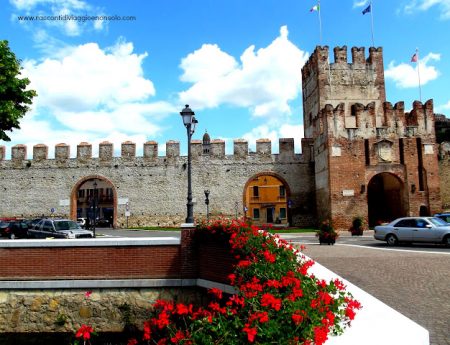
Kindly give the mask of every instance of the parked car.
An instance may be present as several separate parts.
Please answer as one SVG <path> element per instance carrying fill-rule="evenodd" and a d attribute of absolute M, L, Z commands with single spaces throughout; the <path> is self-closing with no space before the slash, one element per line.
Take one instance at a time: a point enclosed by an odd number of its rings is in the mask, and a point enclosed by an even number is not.
<path fill-rule="evenodd" d="M 382 241 L 386 241 L 388 245 L 392 246 L 396 245 L 400 242 L 411 242 L 434 243 L 442 243 L 450 247 L 450 224 L 437 217 L 402 217 L 404 218 L 399 218 L 386 225 L 382 225 L 374 227 L 374 238 Z"/>
<path fill-rule="evenodd" d="M 102 218 L 98 219 L 97 218 L 96 225 L 98 227 L 110 227 L 111 223 L 108 219 Z"/>
<path fill-rule="evenodd" d="M 38 222 L 42 220 L 42 218 L 38 218 L 34 219 L 29 219 L 24 221 L 28 224 L 28 228 L 30 229 L 34 227 Z"/>
<path fill-rule="evenodd" d="M 93 232 L 88 230 L 82 229 L 80 225 L 76 222 L 72 220 L 66 219 L 44 219 L 37 223 L 34 228 L 28 230 L 28 236 L 31 238 L 68 238 L 72 239 L 77 238 L 90 238 L 94 237 Z"/>
<path fill-rule="evenodd" d="M 20 238 L 27 238 L 28 224 L 24 221 L 8 221 L 6 222 L 1 222 L 0 225 L 0 233 L 2 237 L 7 237 L 11 239 Z"/>
<path fill-rule="evenodd" d="M 438 213 L 440 214 L 435 214 L 434 216 L 439 218 L 447 222 L 448 223 L 450 223 L 450 213 Z"/>

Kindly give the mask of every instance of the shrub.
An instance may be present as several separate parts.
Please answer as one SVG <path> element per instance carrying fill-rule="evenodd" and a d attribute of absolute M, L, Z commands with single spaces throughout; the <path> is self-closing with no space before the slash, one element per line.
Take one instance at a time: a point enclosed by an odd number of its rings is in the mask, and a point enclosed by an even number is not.
<path fill-rule="evenodd" d="M 200 224 L 196 230 L 198 236 L 217 236 L 222 239 L 227 238 L 231 253 L 238 260 L 233 273 L 229 275 L 230 283 L 238 292 L 233 295 L 226 295 L 220 290 L 215 288 L 208 291 L 212 298 L 208 306 L 202 307 L 159 300 L 154 305 L 149 318 L 144 325 L 143 342 L 149 344 L 197 344 L 202 345 L 223 344 L 232 345 L 253 343 L 258 344 L 290 344 L 319 345 L 324 343 L 330 334 L 341 334 L 355 316 L 355 311 L 362 306 L 345 290 L 343 283 L 337 279 L 328 283 L 306 273 L 314 262 L 305 258 L 289 243 L 243 222 L 223 219 L 217 221 Z M 131 339 L 129 343 L 138 344 L 137 339 Z"/>
<path fill-rule="evenodd" d="M 325 220 L 320 224 L 319 229 L 316 234 L 316 235 L 322 243 L 322 241 L 334 240 L 339 237 L 339 235 L 334 229 L 330 220 Z"/>
<path fill-rule="evenodd" d="M 355 217 L 352 222 L 352 226 L 349 229 L 352 235 L 362 235 L 364 230 L 364 221 L 362 217 Z"/>

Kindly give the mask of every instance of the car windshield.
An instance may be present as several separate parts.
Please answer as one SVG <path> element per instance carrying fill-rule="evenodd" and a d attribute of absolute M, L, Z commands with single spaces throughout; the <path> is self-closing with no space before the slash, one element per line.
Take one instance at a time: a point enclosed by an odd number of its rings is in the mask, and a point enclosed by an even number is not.
<path fill-rule="evenodd" d="M 448 223 L 441 219 L 436 217 L 432 217 L 427 219 L 434 224 L 436 226 L 449 226 L 449 223 Z"/>
<path fill-rule="evenodd" d="M 57 230 L 71 230 L 80 229 L 80 227 L 76 222 L 72 221 L 55 221 L 54 223 L 56 231 Z"/>

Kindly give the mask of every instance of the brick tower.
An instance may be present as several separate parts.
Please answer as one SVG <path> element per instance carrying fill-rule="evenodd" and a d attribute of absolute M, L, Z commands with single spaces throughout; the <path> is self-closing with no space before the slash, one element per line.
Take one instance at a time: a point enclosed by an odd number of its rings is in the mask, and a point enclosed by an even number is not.
<path fill-rule="evenodd" d="M 328 47 L 317 47 L 302 70 L 304 129 L 304 141 L 309 143 L 314 162 L 317 216 L 319 220 L 331 219 L 336 228 L 347 229 L 354 217 L 361 216 L 371 225 L 401 216 L 428 214 L 440 211 L 439 177 L 434 124 L 433 101 L 429 100 L 425 104 L 414 102 L 413 109 L 405 114 L 403 101 L 393 106 L 386 101 L 382 48 L 370 48 L 367 60 L 364 48 L 352 47 L 352 63 L 347 63 L 347 47 L 334 47 L 334 61 L 330 61 Z"/>

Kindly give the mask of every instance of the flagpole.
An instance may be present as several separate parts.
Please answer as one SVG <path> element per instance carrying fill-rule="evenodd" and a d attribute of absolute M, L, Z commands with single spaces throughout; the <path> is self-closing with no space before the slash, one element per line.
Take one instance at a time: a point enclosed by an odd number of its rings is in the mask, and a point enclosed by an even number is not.
<path fill-rule="evenodd" d="M 371 32 L 372 42 L 372 46 L 375 47 L 374 40 L 374 32 L 373 15 L 373 5 L 371 0 L 370 4 L 371 8 L 370 14 L 371 12 Z"/>
<path fill-rule="evenodd" d="M 319 25 L 320 41 L 320 45 L 322 45 L 322 31 L 321 14 L 321 9 L 320 0 L 318 0 L 318 9 Z"/>
<path fill-rule="evenodd" d="M 417 62 L 418 81 L 419 83 L 419 99 L 421 103 L 422 101 L 421 87 L 420 70 L 420 63 L 419 50 L 420 49 L 416 48 Z"/>

